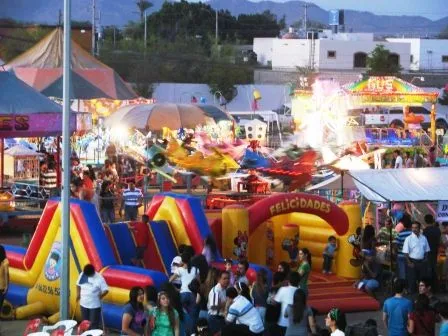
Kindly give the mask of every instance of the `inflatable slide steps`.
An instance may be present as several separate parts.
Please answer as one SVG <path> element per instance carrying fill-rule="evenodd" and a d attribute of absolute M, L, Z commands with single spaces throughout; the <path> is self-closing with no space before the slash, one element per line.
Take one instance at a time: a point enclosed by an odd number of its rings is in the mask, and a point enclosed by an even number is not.
<path fill-rule="evenodd" d="M 169 275 L 172 260 L 177 254 L 177 245 L 168 221 L 151 221 L 147 227 L 147 232 L 149 239 L 149 245 L 145 252 L 143 262 L 146 269 L 158 271 Z M 107 226 L 107 232 L 112 245 L 115 250 L 114 252 L 118 257 L 117 259 L 121 261 L 122 265 L 133 265 L 136 258 L 136 239 L 134 231 L 132 229 L 132 223 L 116 223 Z"/>
<path fill-rule="evenodd" d="M 333 275 L 325 275 L 313 272 L 310 276 L 309 286 L 309 297 L 308 301 L 310 305 L 320 313 L 323 314 L 327 313 L 330 309 L 336 307 L 345 312 L 372 311 L 377 311 L 380 307 L 379 302 L 365 293 L 353 287 L 354 280 L 340 277 Z"/>

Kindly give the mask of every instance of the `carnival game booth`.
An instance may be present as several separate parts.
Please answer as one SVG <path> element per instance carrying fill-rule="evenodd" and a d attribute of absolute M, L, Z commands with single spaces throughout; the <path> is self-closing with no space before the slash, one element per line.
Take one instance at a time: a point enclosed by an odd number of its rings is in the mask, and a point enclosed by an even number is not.
<path fill-rule="evenodd" d="M 431 138 L 434 144 L 436 136 L 436 113 L 435 106 L 438 96 L 438 92 L 426 92 L 422 89 L 414 85 L 396 77 L 390 76 L 372 76 L 344 86 L 343 90 L 349 95 L 352 108 L 377 107 L 403 107 L 403 122 L 405 130 L 417 132 L 421 130 L 421 124 L 424 118 L 410 111 L 410 106 L 420 106 L 424 104 L 432 104 L 430 120 L 431 126 Z"/>
<path fill-rule="evenodd" d="M 0 131 L 0 150 L 1 154 L 0 175 L 0 185 L 3 185 L 3 178 L 5 170 L 4 139 L 9 138 L 26 138 L 56 136 L 62 134 L 62 107 L 49 99 L 25 83 L 15 77 L 12 73 L 0 71 L 0 118 L 1 122 Z M 70 129 L 73 133 L 76 129 L 76 119 L 73 113 L 70 120 Z M 17 165 L 16 168 L 8 167 L 8 171 L 17 171 Z M 59 153 L 55 159 L 59 160 Z"/>
<path fill-rule="evenodd" d="M 39 178 L 40 174 L 40 159 L 43 155 L 42 153 L 38 153 L 22 145 L 15 145 L 5 151 L 5 177 L 10 181 L 23 181 L 21 182 L 32 181 L 36 182 Z"/>

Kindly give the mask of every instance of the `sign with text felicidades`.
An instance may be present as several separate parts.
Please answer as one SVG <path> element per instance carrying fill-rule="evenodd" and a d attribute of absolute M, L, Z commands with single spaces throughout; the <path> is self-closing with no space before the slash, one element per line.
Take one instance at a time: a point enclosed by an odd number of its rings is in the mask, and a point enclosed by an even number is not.
<path fill-rule="evenodd" d="M 448 201 L 439 201 L 438 204 L 436 221 L 441 222 L 448 222 Z"/>

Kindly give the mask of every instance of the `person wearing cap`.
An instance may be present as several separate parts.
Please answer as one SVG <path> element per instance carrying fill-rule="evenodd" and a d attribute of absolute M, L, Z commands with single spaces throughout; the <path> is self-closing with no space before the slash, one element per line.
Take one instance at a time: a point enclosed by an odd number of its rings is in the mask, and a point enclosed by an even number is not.
<path fill-rule="evenodd" d="M 380 286 L 379 281 L 378 281 L 381 269 L 380 265 L 376 262 L 374 252 L 368 249 L 363 249 L 362 252 L 364 259 L 363 263 L 361 267 L 362 273 L 362 278 L 356 283 L 358 290 L 363 290 L 372 295 Z"/>

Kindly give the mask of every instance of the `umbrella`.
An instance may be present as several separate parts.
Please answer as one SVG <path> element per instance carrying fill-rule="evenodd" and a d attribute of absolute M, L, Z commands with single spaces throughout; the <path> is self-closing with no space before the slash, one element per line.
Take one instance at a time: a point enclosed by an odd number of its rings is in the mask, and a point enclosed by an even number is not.
<path fill-rule="evenodd" d="M 165 127 L 170 129 L 189 128 L 194 128 L 199 125 L 204 125 L 210 122 L 217 122 L 224 120 L 233 121 L 232 117 L 222 110 L 213 105 L 191 104 L 142 104 L 140 105 L 134 105 L 126 106 L 118 110 L 107 119 L 105 125 L 111 127 L 121 125 L 142 129 L 145 128 L 149 130 L 156 131 L 162 130 Z"/>

